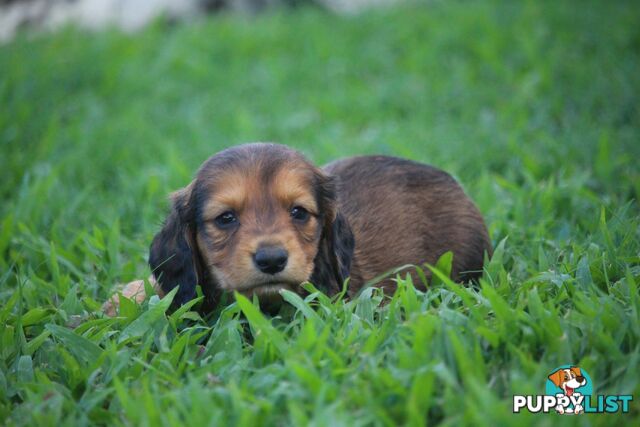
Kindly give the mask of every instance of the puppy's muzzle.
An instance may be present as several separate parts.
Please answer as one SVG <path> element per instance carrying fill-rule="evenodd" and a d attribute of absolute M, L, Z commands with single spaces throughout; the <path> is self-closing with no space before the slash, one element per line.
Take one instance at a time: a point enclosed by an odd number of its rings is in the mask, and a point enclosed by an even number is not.
<path fill-rule="evenodd" d="M 288 254 L 286 250 L 277 246 L 266 246 L 258 249 L 253 256 L 254 263 L 260 271 L 267 274 L 274 275 L 282 271 L 286 266 L 288 259 Z"/>

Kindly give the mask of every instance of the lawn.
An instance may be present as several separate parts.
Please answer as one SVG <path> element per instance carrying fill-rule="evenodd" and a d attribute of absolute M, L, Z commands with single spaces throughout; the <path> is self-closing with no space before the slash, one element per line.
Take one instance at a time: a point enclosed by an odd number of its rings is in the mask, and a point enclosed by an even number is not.
<path fill-rule="evenodd" d="M 434 1 L 339 17 L 309 7 L 252 17 L 219 15 L 188 24 L 157 23 L 133 36 L 112 30 L 90 34 L 71 29 L 34 37 L 24 36 L 0 48 L 0 425 L 9 425 L 373 425 L 639 425 L 640 421 L 640 153 L 640 10 L 635 2 L 560 1 L 482 2 Z M 457 177 L 485 216 L 496 251 L 478 287 L 464 287 L 439 276 L 421 293 L 400 277 L 397 295 L 380 307 L 381 295 L 371 288 L 350 302 L 314 294 L 307 302 L 292 297 L 289 309 L 273 319 L 262 315 L 250 301 L 240 299 L 205 319 L 186 309 L 165 314 L 169 299 L 148 298 L 142 305 L 124 304 L 120 318 L 104 318 L 99 309 L 116 284 L 148 276 L 147 249 L 168 209 L 167 194 L 187 184 L 200 164 L 221 148 L 255 140 L 277 141 L 297 148 L 318 164 L 353 154 L 380 153 L 406 157 L 436 165 Z M 512 413 L 513 394 L 543 394 L 547 374 L 563 364 L 576 364 L 590 373 L 596 395 L 634 394 L 629 414 L 570 416 Z"/>

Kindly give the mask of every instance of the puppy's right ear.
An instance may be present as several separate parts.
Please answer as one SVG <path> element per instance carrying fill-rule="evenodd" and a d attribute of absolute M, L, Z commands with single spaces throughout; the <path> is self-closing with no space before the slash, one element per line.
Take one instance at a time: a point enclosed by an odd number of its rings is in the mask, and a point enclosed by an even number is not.
<path fill-rule="evenodd" d="M 153 275 L 165 295 L 175 287 L 180 286 L 171 305 L 177 307 L 196 297 L 196 284 L 198 283 L 201 269 L 195 238 L 195 233 L 192 210 L 190 200 L 194 184 L 192 183 L 183 189 L 176 192 L 172 195 L 172 208 L 161 230 L 154 238 L 152 242 L 148 261 Z"/>
<path fill-rule="evenodd" d="M 346 218 L 337 210 L 335 184 L 332 179 L 322 176 L 318 185 L 320 197 L 319 207 L 320 205 L 324 223 L 317 254 L 314 260 L 314 268 L 309 280 L 320 289 L 331 295 L 340 292 L 344 282 L 350 274 L 355 244 L 353 233 Z"/>

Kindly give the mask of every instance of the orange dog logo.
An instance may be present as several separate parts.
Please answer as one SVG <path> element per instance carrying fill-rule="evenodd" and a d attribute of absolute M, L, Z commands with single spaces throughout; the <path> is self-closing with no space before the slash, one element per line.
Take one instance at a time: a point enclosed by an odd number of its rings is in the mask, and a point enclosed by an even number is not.
<path fill-rule="evenodd" d="M 585 386 L 587 382 L 586 378 L 582 375 L 580 368 L 575 366 L 572 366 L 568 368 L 562 368 L 557 370 L 548 376 L 548 378 L 554 385 L 562 390 L 565 396 L 570 397 L 574 395 L 575 389 Z M 558 413 L 562 414 L 566 412 L 568 413 L 579 414 L 585 411 L 581 404 L 577 404 L 572 408 L 566 408 L 562 405 L 559 405 L 555 408 Z M 557 394 L 557 397 L 561 397 L 563 394 Z"/>

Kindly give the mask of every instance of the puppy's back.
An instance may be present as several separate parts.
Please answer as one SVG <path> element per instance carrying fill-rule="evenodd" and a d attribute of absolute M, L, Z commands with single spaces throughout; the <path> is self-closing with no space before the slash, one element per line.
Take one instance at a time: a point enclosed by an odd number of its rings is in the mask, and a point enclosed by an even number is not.
<path fill-rule="evenodd" d="M 457 280 L 468 280 L 481 275 L 484 253 L 491 253 L 491 245 L 486 227 L 479 211 L 455 180 L 446 172 L 430 166 L 408 160 L 385 156 L 360 156 L 337 161 L 327 165 L 322 169 L 336 180 L 339 209 L 349 222 L 355 238 L 355 249 L 351 273 L 350 294 L 358 291 L 364 283 L 394 268 L 408 264 L 435 263 L 442 254 L 450 250 L 453 254 L 452 277 Z M 379 285 L 391 291 L 396 285 L 390 280 L 386 280 Z"/>

